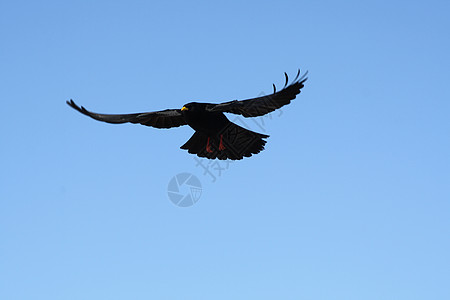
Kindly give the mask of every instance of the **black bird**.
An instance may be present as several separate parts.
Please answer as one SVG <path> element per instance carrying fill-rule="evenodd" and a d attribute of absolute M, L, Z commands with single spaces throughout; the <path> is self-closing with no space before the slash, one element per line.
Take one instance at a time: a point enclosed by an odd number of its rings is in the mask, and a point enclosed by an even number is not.
<path fill-rule="evenodd" d="M 265 115 L 291 102 L 302 89 L 307 78 L 307 71 L 301 78 L 299 69 L 295 78 L 288 86 L 288 76 L 285 72 L 285 84 L 282 90 L 277 92 L 275 85 L 273 94 L 240 101 L 236 100 L 218 104 L 193 102 L 186 104 L 180 109 L 169 109 L 153 112 L 126 114 L 100 114 L 88 111 L 82 106 L 77 106 L 73 100 L 67 101 L 68 105 L 80 112 L 94 119 L 109 123 L 136 123 L 157 128 L 168 128 L 188 125 L 196 131 L 193 135 L 181 148 L 193 154 L 211 159 L 217 158 L 222 160 L 226 159 L 237 160 L 256 154 L 263 150 L 266 143 L 264 139 L 270 136 L 251 131 L 241 127 L 229 121 L 223 112 L 237 114 L 247 117 L 255 117 Z"/>

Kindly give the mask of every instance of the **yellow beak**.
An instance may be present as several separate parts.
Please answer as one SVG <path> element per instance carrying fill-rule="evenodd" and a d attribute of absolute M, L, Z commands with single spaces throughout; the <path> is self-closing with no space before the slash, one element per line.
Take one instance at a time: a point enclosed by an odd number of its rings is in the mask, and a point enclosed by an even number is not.
<path fill-rule="evenodd" d="M 184 106 L 181 108 L 181 111 L 185 111 L 186 110 L 187 112 L 188 108 Z"/>

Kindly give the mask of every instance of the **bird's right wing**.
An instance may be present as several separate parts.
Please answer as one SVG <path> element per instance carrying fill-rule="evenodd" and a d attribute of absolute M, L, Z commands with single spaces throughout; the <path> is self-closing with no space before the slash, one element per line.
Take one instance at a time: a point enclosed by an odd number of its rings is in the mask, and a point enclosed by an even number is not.
<path fill-rule="evenodd" d="M 255 117 L 264 115 L 273 111 L 291 102 L 300 92 L 304 85 L 304 83 L 307 79 L 307 72 L 300 78 L 300 69 L 292 83 L 288 85 L 288 76 L 285 72 L 285 78 L 286 80 L 283 89 L 277 92 L 274 84 L 274 93 L 272 94 L 250 99 L 238 101 L 238 100 L 231 101 L 218 104 L 210 104 L 207 109 L 212 112 L 224 112 L 236 114 L 239 114 L 245 117 Z"/>
<path fill-rule="evenodd" d="M 96 120 L 114 124 L 127 123 L 127 122 L 131 123 L 140 124 L 157 128 L 168 128 L 181 126 L 187 124 L 182 114 L 180 109 L 168 109 L 160 111 L 152 112 L 139 113 L 129 114 L 103 114 L 95 113 L 87 110 L 82 106 L 80 107 L 72 100 L 66 102 L 70 106 L 81 113 L 90 117 Z"/>

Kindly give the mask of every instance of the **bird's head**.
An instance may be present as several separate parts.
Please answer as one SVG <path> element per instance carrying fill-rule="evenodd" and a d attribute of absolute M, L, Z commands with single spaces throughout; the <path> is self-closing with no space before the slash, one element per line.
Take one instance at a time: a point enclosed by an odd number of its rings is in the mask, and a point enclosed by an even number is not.
<path fill-rule="evenodd" d="M 191 108 L 190 104 L 185 104 L 181 109 L 182 112 L 186 112 L 191 110 Z"/>
<path fill-rule="evenodd" d="M 185 113 L 194 113 L 199 112 L 203 109 L 204 111 L 204 106 L 202 106 L 202 103 L 192 102 L 191 103 L 185 104 L 181 109 L 182 112 Z"/>

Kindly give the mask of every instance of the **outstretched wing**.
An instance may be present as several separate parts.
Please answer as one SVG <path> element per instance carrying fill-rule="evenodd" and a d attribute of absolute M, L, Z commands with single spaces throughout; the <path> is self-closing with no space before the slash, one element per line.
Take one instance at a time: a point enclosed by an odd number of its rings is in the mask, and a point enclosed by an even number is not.
<path fill-rule="evenodd" d="M 288 86 L 288 75 L 285 73 L 286 82 L 282 90 L 277 92 L 274 84 L 274 93 L 269 95 L 240 101 L 236 100 L 213 105 L 209 106 L 207 109 L 211 111 L 221 112 L 225 112 L 243 115 L 245 117 L 255 117 L 264 115 L 273 111 L 285 105 L 290 103 L 291 100 L 295 99 L 296 95 L 300 93 L 300 90 L 304 87 L 304 83 L 307 79 L 307 72 L 301 77 L 299 79 L 300 73 L 300 69 L 298 72 L 294 80 Z"/>
<path fill-rule="evenodd" d="M 76 110 L 96 120 L 114 124 L 127 123 L 127 122 L 131 123 L 140 124 L 157 128 L 167 128 L 176 127 L 187 124 L 182 114 L 180 109 L 169 109 L 161 111 L 141 113 L 127 114 L 100 114 L 88 111 L 83 106 L 79 107 L 72 99 L 66 103 Z"/>

